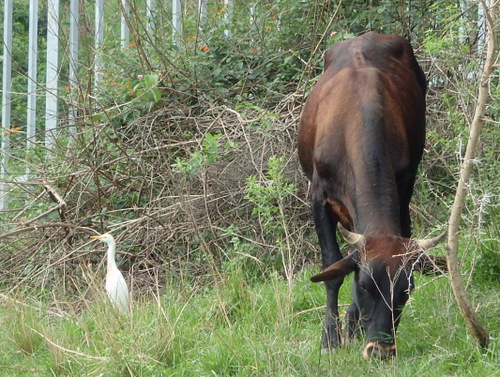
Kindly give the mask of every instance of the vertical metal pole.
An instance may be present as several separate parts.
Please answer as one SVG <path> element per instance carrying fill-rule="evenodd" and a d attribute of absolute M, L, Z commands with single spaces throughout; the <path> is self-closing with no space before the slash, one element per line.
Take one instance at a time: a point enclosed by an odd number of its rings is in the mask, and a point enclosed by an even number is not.
<path fill-rule="evenodd" d="M 28 73 L 27 96 L 28 94 L 27 103 L 27 131 L 26 133 L 27 149 L 31 148 L 34 144 L 36 131 L 36 104 L 37 98 L 36 94 L 37 88 L 37 69 L 38 47 L 38 0 L 30 0 L 29 17 L 29 36 L 28 59 Z M 29 168 L 27 165 L 27 175 L 29 172 Z"/>
<path fill-rule="evenodd" d="M 200 26 L 205 21 L 207 14 L 207 9 L 206 0 L 198 0 L 198 8 L 199 14 Z M 200 27 L 201 29 L 201 26 Z"/>
<path fill-rule="evenodd" d="M 177 41 L 181 33 L 182 29 L 181 21 L 182 19 L 182 15 L 181 4 L 180 0 L 173 0 L 172 7 L 172 37 L 175 42 Z"/>
<path fill-rule="evenodd" d="M 155 0 L 147 0 L 147 9 L 146 11 L 148 24 L 147 29 L 150 34 L 154 29 L 155 28 L 154 23 L 155 4 Z"/>
<path fill-rule="evenodd" d="M 198 0 L 198 31 L 201 33 L 203 29 L 203 26 L 205 22 L 207 15 L 207 9 L 206 0 Z"/>
<path fill-rule="evenodd" d="M 95 72 L 95 84 L 97 85 L 102 78 L 102 73 L 100 70 L 102 65 L 102 61 L 100 52 L 100 48 L 102 44 L 103 40 L 104 30 L 104 0 L 96 0 L 95 7 L 95 62 L 94 66 Z"/>
<path fill-rule="evenodd" d="M 462 43 L 466 43 L 466 34 L 467 32 L 464 26 L 464 22 L 459 22 L 459 41 Z M 461 13 L 465 16 L 466 13 L 469 7 L 468 0 L 460 0 L 458 1 Z"/>
<path fill-rule="evenodd" d="M 485 52 L 484 47 L 486 45 L 487 35 L 487 21 L 485 15 L 483 6 L 480 4 L 478 7 L 478 18 L 477 22 L 478 26 L 478 32 L 477 51 L 477 55 L 480 57 L 484 56 Z M 485 0 L 485 4 L 488 8 L 490 5 L 490 0 Z M 485 59 L 480 59 L 481 61 Z M 482 67 L 479 68 L 482 69 Z"/>
<path fill-rule="evenodd" d="M 5 0 L 4 5 L 3 57 L 2 110 L 2 146 L 2 159 L 0 173 L 0 210 L 6 209 L 8 204 L 8 184 L 4 181 L 7 174 L 7 169 L 10 153 L 10 141 L 7 132 L 11 127 L 10 123 L 11 121 L 11 68 L 12 32 L 12 18 L 13 0 Z"/>
<path fill-rule="evenodd" d="M 227 25 L 229 25 L 231 16 L 232 16 L 232 8 L 233 2 L 229 0 L 225 0 L 224 7 L 225 5 L 224 19 Z M 225 29 L 224 31 L 224 35 L 227 37 L 229 37 L 231 36 L 231 32 L 229 29 Z"/>
<path fill-rule="evenodd" d="M 26 137 L 26 153 L 33 147 L 35 142 L 36 129 L 37 85 L 37 69 L 38 47 L 38 0 L 31 0 L 29 10 L 29 30 L 28 53 L 28 68 L 27 77 L 28 81 L 27 86 L 27 114 Z M 26 178 L 28 178 L 30 173 L 30 165 L 26 163 Z"/>
<path fill-rule="evenodd" d="M 57 127 L 58 97 L 59 55 L 59 0 L 48 0 L 47 48 L 46 81 L 46 110 L 45 129 L 46 133 L 45 138 L 45 144 L 48 149 L 52 148 L 55 142 L 55 131 Z"/>
<path fill-rule="evenodd" d="M 70 5 L 70 21 L 69 44 L 69 74 L 70 104 L 68 117 L 69 129 L 70 133 L 74 134 L 76 131 L 75 127 L 77 115 L 76 100 L 76 88 L 78 84 L 78 68 L 79 46 L 79 36 L 78 32 L 79 20 L 79 0 L 71 0 Z"/>
<path fill-rule="evenodd" d="M 122 5 L 121 24 L 121 45 L 123 49 L 128 47 L 129 43 L 130 35 L 130 33 L 126 20 L 129 17 L 130 9 L 128 0 L 121 0 Z"/>

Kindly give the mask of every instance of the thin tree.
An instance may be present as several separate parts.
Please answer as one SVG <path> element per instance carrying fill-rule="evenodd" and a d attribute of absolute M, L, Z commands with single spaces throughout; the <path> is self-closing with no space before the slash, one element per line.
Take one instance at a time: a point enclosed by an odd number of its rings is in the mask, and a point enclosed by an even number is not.
<path fill-rule="evenodd" d="M 490 78 L 494 65 L 498 46 L 496 25 L 497 17 L 496 11 L 499 1 L 495 1 L 488 6 L 481 0 L 488 27 L 488 36 L 486 56 L 479 84 L 478 99 L 470 129 L 470 133 L 463 162 L 461 166 L 457 190 L 450 217 L 448 230 L 447 261 L 453 291 L 463 317 L 473 336 L 481 347 L 486 348 L 489 343 L 489 335 L 486 329 L 480 322 L 469 300 L 462 281 L 461 272 L 458 256 L 458 239 L 461 215 L 464 207 L 467 194 L 467 189 L 471 174 L 473 162 L 477 154 L 479 139 L 481 133 L 483 120 L 489 96 L 489 86 Z"/>

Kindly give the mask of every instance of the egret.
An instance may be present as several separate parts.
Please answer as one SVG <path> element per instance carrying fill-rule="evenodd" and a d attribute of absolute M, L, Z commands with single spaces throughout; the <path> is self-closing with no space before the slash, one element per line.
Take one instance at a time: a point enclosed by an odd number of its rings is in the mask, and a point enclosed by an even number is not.
<path fill-rule="evenodd" d="M 107 270 L 105 286 L 109 299 L 115 308 L 124 313 L 128 314 L 130 309 L 129 304 L 129 292 L 127 284 L 122 274 L 117 267 L 115 259 L 116 247 L 116 243 L 113 236 L 108 233 L 96 236 L 90 236 L 90 238 L 100 240 L 108 245 L 107 256 Z"/>

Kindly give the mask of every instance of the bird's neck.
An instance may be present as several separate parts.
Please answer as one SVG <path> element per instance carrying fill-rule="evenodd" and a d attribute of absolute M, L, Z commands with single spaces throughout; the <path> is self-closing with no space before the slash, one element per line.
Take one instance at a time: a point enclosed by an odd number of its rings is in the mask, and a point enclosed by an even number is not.
<path fill-rule="evenodd" d="M 108 269 L 111 268 L 116 267 L 115 255 L 115 251 L 116 245 L 114 244 L 110 244 L 108 245 L 107 256 L 107 263 Z"/>

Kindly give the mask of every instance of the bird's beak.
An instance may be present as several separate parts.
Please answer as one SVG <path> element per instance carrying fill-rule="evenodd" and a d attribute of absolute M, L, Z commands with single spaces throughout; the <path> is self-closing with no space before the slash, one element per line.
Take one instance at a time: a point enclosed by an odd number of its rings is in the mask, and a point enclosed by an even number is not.
<path fill-rule="evenodd" d="M 92 235 L 94 236 L 90 236 L 90 238 L 95 239 L 99 239 L 99 240 L 103 237 L 99 235 Z"/>

